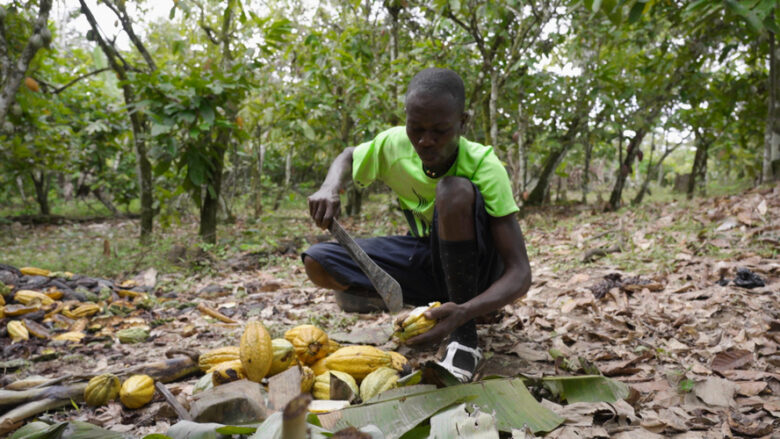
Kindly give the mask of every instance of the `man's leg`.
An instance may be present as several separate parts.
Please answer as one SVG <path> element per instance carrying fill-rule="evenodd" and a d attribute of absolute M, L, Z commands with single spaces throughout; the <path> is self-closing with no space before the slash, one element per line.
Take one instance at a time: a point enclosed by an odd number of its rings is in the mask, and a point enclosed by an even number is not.
<path fill-rule="evenodd" d="M 409 236 L 391 236 L 356 240 L 359 246 L 384 270 L 401 284 L 405 303 L 419 305 L 438 300 L 447 299 L 436 294 L 438 290 L 431 263 L 429 240 L 416 238 Z M 323 242 L 310 247 L 301 255 L 307 275 L 312 282 L 320 287 L 334 290 L 337 303 L 342 310 L 349 312 L 369 312 L 386 310 L 386 306 L 369 280 L 345 250 L 335 242 Z"/>
<path fill-rule="evenodd" d="M 339 291 L 347 290 L 348 286 L 340 283 L 329 273 L 325 269 L 321 264 L 308 255 L 303 255 L 303 261 L 307 275 L 312 282 L 319 287 Z"/>
<path fill-rule="evenodd" d="M 468 301 L 478 294 L 479 271 L 478 252 L 475 230 L 475 209 L 476 193 L 473 185 L 468 179 L 457 177 L 446 177 L 437 184 L 436 203 L 436 231 L 438 239 L 438 253 L 448 295 L 451 301 L 460 304 Z M 444 361 L 468 373 L 459 378 L 468 381 L 476 368 L 478 360 L 477 348 L 478 342 L 475 322 L 472 320 L 455 330 L 450 337 L 447 356 Z M 466 348 L 456 348 L 453 341 Z"/>

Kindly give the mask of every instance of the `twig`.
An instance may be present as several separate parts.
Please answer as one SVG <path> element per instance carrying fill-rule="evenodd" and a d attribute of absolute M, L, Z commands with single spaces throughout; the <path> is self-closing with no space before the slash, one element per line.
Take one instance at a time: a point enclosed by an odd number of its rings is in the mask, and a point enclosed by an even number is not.
<path fill-rule="evenodd" d="M 167 388 L 162 382 L 157 381 L 155 384 L 156 389 L 161 393 L 166 400 L 171 406 L 178 415 L 180 419 L 188 421 L 192 420 L 190 413 L 182 406 L 176 398 Z"/>
<path fill-rule="evenodd" d="M 225 323 L 236 324 L 240 322 L 232 319 L 209 307 L 202 302 L 198 304 L 197 309 L 203 313 L 212 317 Z"/>

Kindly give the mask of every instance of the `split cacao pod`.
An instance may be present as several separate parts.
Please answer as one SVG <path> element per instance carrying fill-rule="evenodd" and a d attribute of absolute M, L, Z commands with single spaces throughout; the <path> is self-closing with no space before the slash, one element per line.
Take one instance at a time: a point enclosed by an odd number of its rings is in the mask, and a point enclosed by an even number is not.
<path fill-rule="evenodd" d="M 436 320 L 426 318 L 424 313 L 430 309 L 435 308 L 440 306 L 440 302 L 432 302 L 427 306 L 423 306 L 415 308 L 408 314 L 404 320 L 400 322 L 396 322 L 394 335 L 399 341 L 404 342 L 408 339 L 424 333 L 430 330 L 436 324 Z"/>
<path fill-rule="evenodd" d="M 272 342 L 273 357 L 271 366 L 268 373 L 268 376 L 272 376 L 281 372 L 287 369 L 292 365 L 296 358 L 296 355 L 294 347 L 290 342 L 285 339 L 273 339 Z"/>

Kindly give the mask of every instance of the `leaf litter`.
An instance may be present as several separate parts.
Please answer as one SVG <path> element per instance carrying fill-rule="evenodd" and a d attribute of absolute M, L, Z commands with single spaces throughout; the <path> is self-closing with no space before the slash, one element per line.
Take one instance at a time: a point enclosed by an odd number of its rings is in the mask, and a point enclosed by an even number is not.
<path fill-rule="evenodd" d="M 693 203 L 650 204 L 638 209 L 609 214 L 584 211 L 550 221 L 548 212 L 530 213 L 521 222 L 528 243 L 534 281 L 526 297 L 502 308 L 494 322 L 477 325 L 486 357 L 476 378 L 499 375 L 537 377 L 584 374 L 586 366 L 630 385 L 633 394 L 617 404 L 581 402 L 563 405 L 551 394 L 535 393 L 545 405 L 567 421 L 545 436 L 553 438 L 586 437 L 769 437 L 780 425 L 780 263 L 776 257 L 780 222 L 780 188 L 756 189 L 737 195 L 698 200 Z M 296 324 L 315 323 L 347 343 L 369 343 L 401 352 L 417 366 L 436 357 L 435 350 L 414 350 L 397 344 L 384 335 L 392 320 L 386 313 L 359 315 L 340 312 L 329 292 L 309 284 L 296 254 L 286 254 L 264 265 L 247 263 L 249 252 L 213 270 L 189 277 L 150 269 L 138 272 L 133 289 L 148 295 L 127 298 L 125 307 L 115 307 L 117 318 L 102 320 L 103 335 L 96 333 L 78 343 L 54 343 L 55 356 L 44 353 L 53 346 L 37 340 L 14 344 L 0 336 L 3 358 L 27 360 L 14 373 L 3 377 L 3 385 L 28 376 L 76 376 L 164 359 L 170 349 L 203 352 L 212 348 L 237 344 L 241 326 L 225 322 L 201 311 L 205 306 L 239 323 L 255 317 L 264 320 L 274 338 Z M 43 418 L 49 421 L 81 420 L 135 436 L 164 431 L 178 420 L 158 394 L 152 405 L 130 412 L 115 402 L 106 407 L 52 412 Z M 111 334 L 124 327 L 143 324 L 152 329 L 146 342 L 131 345 L 116 343 Z M 197 377 L 167 384 L 170 391 L 184 404 L 191 395 Z M 370 236 L 377 224 L 348 220 L 343 223 L 356 235 Z M 581 254 L 593 248 L 608 248 L 621 241 L 620 249 L 584 263 Z M 751 287 L 717 281 L 741 277 L 764 282 Z M 116 292 L 120 283 L 94 281 Z M 517 437 L 530 437 L 530 432 L 517 428 Z M 153 306 L 143 306 L 143 297 L 153 297 Z M 403 234 L 401 225 L 389 228 Z"/>

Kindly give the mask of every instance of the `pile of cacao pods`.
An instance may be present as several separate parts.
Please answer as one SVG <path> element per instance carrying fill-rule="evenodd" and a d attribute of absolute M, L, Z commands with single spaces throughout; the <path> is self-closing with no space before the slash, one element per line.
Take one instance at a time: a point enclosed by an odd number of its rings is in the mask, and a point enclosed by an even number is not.
<path fill-rule="evenodd" d="M 135 343 L 145 341 L 149 334 L 149 329 L 144 319 L 131 316 L 136 309 L 136 305 L 148 299 L 147 293 L 132 280 L 117 284 L 107 280 L 75 275 L 69 272 L 55 272 L 33 267 L 16 268 L 0 264 L 0 336 L 8 336 L 14 343 L 32 337 L 69 343 L 80 343 L 94 338 L 117 337 L 121 343 Z"/>
<path fill-rule="evenodd" d="M 355 396 L 365 401 L 386 390 L 395 387 L 401 375 L 410 371 L 407 359 L 401 354 L 367 345 L 342 346 L 329 338 L 326 332 L 314 325 L 299 325 L 284 333 L 284 338 L 272 339 L 262 323 L 254 321 L 248 323 L 241 339 L 240 346 L 231 346 L 214 349 L 200 355 L 199 366 L 206 375 L 195 386 L 195 392 L 214 386 L 244 378 L 257 382 L 282 372 L 291 367 L 299 367 L 301 371 L 301 392 L 311 392 L 316 399 L 330 399 L 331 375 L 345 383 L 352 391 Z"/>

